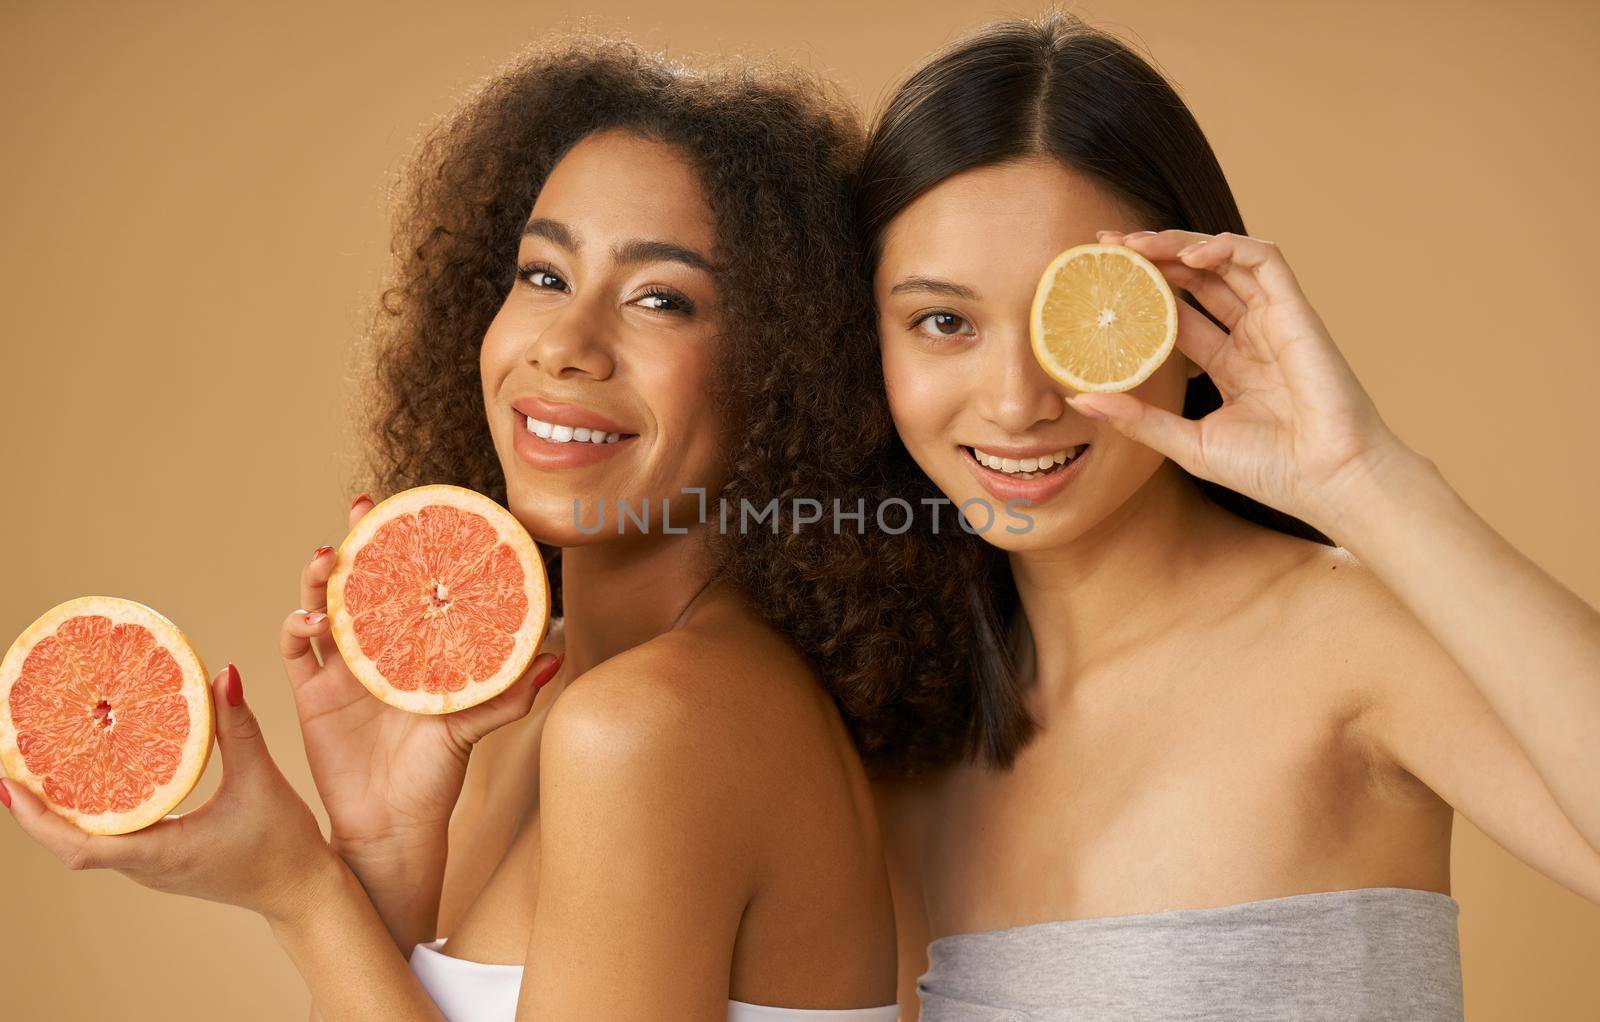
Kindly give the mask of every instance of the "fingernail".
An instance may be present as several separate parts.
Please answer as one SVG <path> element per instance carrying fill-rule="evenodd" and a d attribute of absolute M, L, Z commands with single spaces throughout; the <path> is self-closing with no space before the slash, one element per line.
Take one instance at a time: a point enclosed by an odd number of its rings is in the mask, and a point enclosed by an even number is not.
<path fill-rule="evenodd" d="M 227 665 L 226 696 L 227 701 L 230 706 L 237 707 L 243 703 L 242 683 L 239 673 L 235 665 L 231 662 Z"/>
<path fill-rule="evenodd" d="M 323 621 L 327 616 L 321 612 L 314 612 L 306 614 L 305 621 L 307 625 L 315 626 Z"/>
<path fill-rule="evenodd" d="M 1207 243 L 1204 241 L 1198 241 L 1187 246 L 1177 252 L 1177 256 L 1181 258 L 1186 255 L 1197 250 Z"/>
<path fill-rule="evenodd" d="M 363 500 L 372 500 L 367 494 L 361 494 L 352 502 L 351 507 L 352 509 Z"/>
<path fill-rule="evenodd" d="M 1088 418 L 1099 421 L 1108 421 L 1108 416 L 1101 411 L 1087 404 L 1076 404 L 1074 399 L 1069 399 L 1068 403 L 1080 414 Z"/>
<path fill-rule="evenodd" d="M 534 684 L 536 689 L 541 687 L 554 677 L 558 670 L 564 658 L 564 655 L 558 655 L 554 661 L 535 677 Z"/>
<path fill-rule="evenodd" d="M 1141 230 L 1130 234 L 1126 237 L 1130 239 L 1154 236 L 1157 232 L 1149 230 Z"/>
<path fill-rule="evenodd" d="M 0 801 L 8 810 L 11 806 L 11 797 L 7 788 L 3 781 L 0 781 Z"/>
<path fill-rule="evenodd" d="M 323 555 L 332 551 L 334 548 L 330 545 L 323 545 L 314 550 L 311 560 L 315 560 Z"/>

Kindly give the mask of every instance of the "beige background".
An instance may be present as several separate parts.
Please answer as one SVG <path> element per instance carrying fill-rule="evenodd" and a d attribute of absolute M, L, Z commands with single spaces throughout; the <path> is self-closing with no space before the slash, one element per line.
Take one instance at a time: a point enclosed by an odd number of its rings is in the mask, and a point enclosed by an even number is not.
<path fill-rule="evenodd" d="M 312 547 L 339 541 L 348 500 L 347 380 L 353 343 L 386 261 L 386 185 L 423 124 L 526 40 L 588 9 L 604 11 L 601 24 L 675 51 L 776 52 L 835 74 L 867 103 L 928 51 L 991 14 L 1036 11 L 945 0 L 814 1 L 761 11 L 736 3 L 409 3 L 294 6 L 0 1 L 0 231 L 0 456 L 6 585 L 0 589 L 0 643 L 58 601 L 90 592 L 126 596 L 157 606 L 188 631 L 213 671 L 234 659 L 283 767 L 304 794 L 313 795 L 274 641 Z M 1600 601 L 1594 304 L 1600 7 L 1577 3 L 1301 3 L 1092 0 L 1071 7 L 1151 53 L 1195 109 L 1233 183 L 1252 233 L 1278 242 L 1387 418 L 1499 529 L 1592 604 Z M 305 989 L 261 921 L 232 908 L 150 892 L 111 872 L 71 873 L 0 820 L 0 1016 L 9 1019 L 282 1019 L 305 1011 Z M 1600 1018 L 1600 910 L 1518 864 L 1463 822 L 1454 854 L 1469 1019 Z M 215 788 L 216 760 L 185 808 Z"/>

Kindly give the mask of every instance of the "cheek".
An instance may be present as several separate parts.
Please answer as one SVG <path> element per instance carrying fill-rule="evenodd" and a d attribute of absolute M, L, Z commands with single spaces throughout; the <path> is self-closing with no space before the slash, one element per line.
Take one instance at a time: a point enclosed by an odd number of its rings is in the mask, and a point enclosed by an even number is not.
<path fill-rule="evenodd" d="M 510 372 L 516 349 L 514 342 L 515 331 L 508 328 L 508 318 L 504 305 L 487 328 L 479 351 L 480 376 L 486 408 L 493 409 L 501 387 Z"/>
<path fill-rule="evenodd" d="M 885 346 L 882 352 L 882 366 L 889 408 L 897 430 L 909 448 L 921 440 L 930 439 L 949 421 L 951 409 L 960 405 L 961 397 L 947 373 L 908 352 L 893 346 Z"/>
<path fill-rule="evenodd" d="M 522 344 L 521 338 L 526 335 L 524 331 L 518 329 L 517 317 L 509 299 L 498 311 L 487 328 L 480 349 L 480 364 L 486 383 L 497 375 L 502 376 L 512 363 Z"/>
<path fill-rule="evenodd" d="M 662 357 L 642 360 L 627 368 L 636 385 L 636 397 L 646 409 L 660 447 L 656 457 L 671 460 L 691 459 L 718 445 L 716 421 L 709 395 L 715 384 L 715 361 L 709 344 L 701 345 L 679 345 L 675 351 L 662 351 Z"/>

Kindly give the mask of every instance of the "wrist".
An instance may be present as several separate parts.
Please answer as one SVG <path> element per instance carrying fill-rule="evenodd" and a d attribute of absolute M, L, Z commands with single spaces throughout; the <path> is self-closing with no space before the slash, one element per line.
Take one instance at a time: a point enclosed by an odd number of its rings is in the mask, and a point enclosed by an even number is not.
<path fill-rule="evenodd" d="M 388 907 L 392 912 L 412 911 L 406 907 L 416 902 L 419 896 L 432 891 L 436 902 L 438 890 L 442 887 L 448 853 L 448 830 L 442 826 L 436 833 L 421 829 L 390 833 L 381 838 L 353 840 L 336 838 L 330 839 L 330 847 L 382 910 Z"/>
<path fill-rule="evenodd" d="M 434 939 L 448 850 L 448 828 L 440 828 L 435 835 L 423 829 L 387 835 L 380 839 L 342 840 L 331 847 L 346 868 L 345 872 L 359 887 L 370 901 L 398 946 L 407 954 L 416 943 Z"/>
<path fill-rule="evenodd" d="M 310 927 L 316 914 L 321 908 L 335 904 L 345 885 L 353 880 L 346 863 L 325 844 L 323 850 L 308 863 L 294 871 L 294 881 L 289 891 L 269 910 L 261 912 L 275 932 L 292 934 L 302 932 Z"/>
<path fill-rule="evenodd" d="M 448 846 L 448 821 L 439 823 L 392 829 L 377 837 L 355 837 L 339 834 L 336 829 L 329 840 L 330 848 L 360 876 L 365 870 L 380 874 L 388 872 L 410 873 L 437 865 L 441 868 L 447 856 Z"/>
<path fill-rule="evenodd" d="M 1441 487 L 1449 489 L 1435 463 L 1392 435 L 1386 442 L 1373 446 L 1364 454 L 1346 464 L 1324 490 L 1307 520 L 1341 547 L 1348 549 L 1358 546 L 1373 530 L 1393 521 L 1423 493 Z"/>

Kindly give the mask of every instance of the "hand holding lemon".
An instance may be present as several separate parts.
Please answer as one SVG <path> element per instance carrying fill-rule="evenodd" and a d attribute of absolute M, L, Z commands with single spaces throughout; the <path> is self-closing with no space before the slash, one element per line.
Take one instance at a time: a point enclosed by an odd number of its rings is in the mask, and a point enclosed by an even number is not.
<path fill-rule="evenodd" d="M 1187 471 L 1300 518 L 1332 536 L 1347 507 L 1382 466 L 1415 454 L 1388 428 L 1302 291 L 1279 248 L 1270 242 L 1245 236 L 1172 230 L 1129 234 L 1101 231 L 1098 244 L 1077 246 L 1058 256 L 1043 274 L 1033 306 L 1032 343 L 1042 368 L 1070 391 L 1066 399 L 1073 408 L 1168 456 Z M 1193 421 L 1124 392 L 1140 384 L 1169 356 L 1174 345 L 1208 374 L 1222 395 L 1223 406 Z M 1184 289 L 1226 329 L 1221 329 L 1185 302 L 1173 301 L 1172 286 Z"/>

